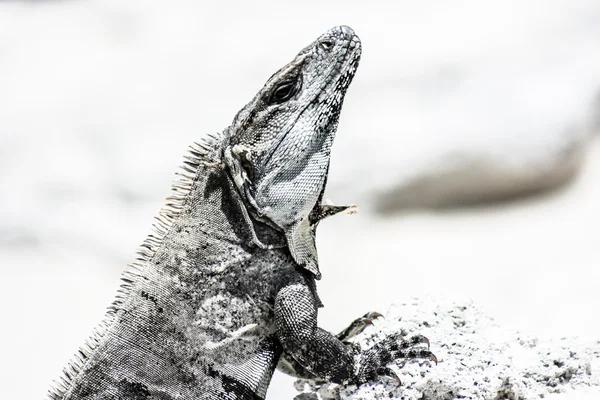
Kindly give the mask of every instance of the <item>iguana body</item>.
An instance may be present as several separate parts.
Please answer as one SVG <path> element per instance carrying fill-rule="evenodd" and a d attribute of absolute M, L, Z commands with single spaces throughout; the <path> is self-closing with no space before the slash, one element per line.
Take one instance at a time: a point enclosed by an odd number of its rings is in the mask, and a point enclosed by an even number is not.
<path fill-rule="evenodd" d="M 298 376 L 345 383 L 361 383 L 373 377 L 379 368 L 396 356 L 429 357 L 426 349 L 406 349 L 423 338 L 406 343 L 393 339 L 362 353 L 353 346 L 339 340 L 349 338 L 348 333 L 336 337 L 316 326 L 319 303 L 314 283 L 320 276 L 313 233 L 319 220 L 349 207 L 323 205 L 321 201 L 328 172 L 329 156 L 343 98 L 357 67 L 361 51 L 359 39 L 349 27 L 335 27 L 299 53 L 293 61 L 278 71 L 224 132 L 192 146 L 181 177 L 173 186 L 174 193 L 155 225 L 156 232 L 143 243 L 134 270 L 125 274 L 121 293 L 108 312 L 107 321 L 81 350 L 77 361 L 65 370 L 66 377 L 50 395 L 50 399 L 264 399 L 275 366 Z"/>

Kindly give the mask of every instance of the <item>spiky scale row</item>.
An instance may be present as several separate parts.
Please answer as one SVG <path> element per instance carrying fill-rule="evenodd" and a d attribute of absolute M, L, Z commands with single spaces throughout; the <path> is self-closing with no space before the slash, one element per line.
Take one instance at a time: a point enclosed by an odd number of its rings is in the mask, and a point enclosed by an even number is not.
<path fill-rule="evenodd" d="M 105 318 L 94 330 L 92 334 L 78 350 L 63 370 L 63 374 L 59 379 L 54 381 L 52 386 L 48 393 L 48 400 L 62 400 L 71 386 L 74 379 L 83 369 L 87 361 L 98 347 L 107 331 L 114 321 L 117 312 L 123 303 L 124 299 L 128 296 L 135 281 L 139 277 L 139 273 L 144 267 L 144 263 L 150 261 L 182 209 L 185 200 L 190 191 L 197 172 L 200 165 L 216 163 L 215 155 L 220 139 L 218 135 L 208 135 L 200 142 L 196 142 L 191 145 L 181 167 L 181 171 L 176 173 L 178 177 L 171 185 L 171 194 L 167 199 L 166 205 L 160 210 L 155 222 L 152 227 L 152 232 L 138 248 L 136 260 L 128 265 L 128 269 L 123 272 L 121 279 L 122 283 L 117 291 L 115 299 L 107 310 Z"/>
<path fill-rule="evenodd" d="M 54 381 L 54 385 L 48 394 L 50 400 L 61 400 L 68 390 L 71 385 L 72 380 L 80 373 L 84 365 L 99 345 L 105 332 L 108 328 L 109 324 L 109 316 L 93 330 L 92 335 L 88 338 L 63 370 L 63 376 L 60 377 L 58 381 Z M 107 316 L 111 315 L 107 312 Z"/>

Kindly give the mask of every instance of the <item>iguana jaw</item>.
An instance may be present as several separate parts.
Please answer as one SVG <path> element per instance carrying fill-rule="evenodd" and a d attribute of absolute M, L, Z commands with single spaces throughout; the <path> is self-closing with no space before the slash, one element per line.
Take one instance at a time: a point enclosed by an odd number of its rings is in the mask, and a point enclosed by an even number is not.
<path fill-rule="evenodd" d="M 332 145 L 344 96 L 357 68 L 361 52 L 360 40 L 349 27 L 341 26 L 330 30 L 300 52 L 293 61 L 273 75 L 253 100 L 237 115 L 228 131 L 227 142 L 223 149 L 223 158 L 234 182 L 250 214 L 257 218 L 267 220 L 285 234 L 291 253 L 296 262 L 320 278 L 314 241 L 314 221 L 308 217 L 319 204 L 324 190 Z"/>

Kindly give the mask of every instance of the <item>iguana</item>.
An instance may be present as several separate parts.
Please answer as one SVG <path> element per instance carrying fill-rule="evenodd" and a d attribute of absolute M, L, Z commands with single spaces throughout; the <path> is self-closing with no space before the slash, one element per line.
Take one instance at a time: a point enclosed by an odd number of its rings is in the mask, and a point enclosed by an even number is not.
<path fill-rule="evenodd" d="M 192 145 L 172 194 L 154 226 L 154 231 L 142 244 L 137 261 L 124 274 L 119 295 L 109 308 L 106 318 L 64 372 L 64 377 L 49 394 L 50 400 L 97 399 L 264 399 L 275 367 L 297 376 L 325 381 L 360 384 L 371 379 L 393 358 L 429 358 L 433 355 L 422 344 L 428 341 L 420 335 L 404 341 L 400 336 L 388 338 L 363 352 L 347 341 L 378 315 L 369 313 L 337 336 L 317 327 L 317 309 L 322 305 L 316 292 L 316 280 L 320 279 L 314 231 L 321 219 L 348 210 L 353 206 L 333 206 L 323 201 L 332 144 L 344 96 L 359 63 L 362 43 L 351 28 L 341 25 L 326 32 L 271 77 L 253 99 L 235 117 L 232 124 L 222 132 Z"/>

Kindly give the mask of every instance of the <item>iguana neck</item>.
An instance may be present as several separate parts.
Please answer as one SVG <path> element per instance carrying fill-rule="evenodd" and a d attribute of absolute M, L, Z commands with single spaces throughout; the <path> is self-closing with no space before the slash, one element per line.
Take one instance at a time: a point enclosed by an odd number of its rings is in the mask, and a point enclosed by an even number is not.
<path fill-rule="evenodd" d="M 180 207 L 175 216 L 171 217 L 168 228 L 157 246 L 153 249 L 155 253 L 144 261 L 141 274 L 150 273 L 167 274 L 180 281 L 193 281 L 199 272 L 195 269 L 224 269 L 227 263 L 235 262 L 234 257 L 229 256 L 222 260 L 214 255 L 219 254 L 244 254 L 248 257 L 257 250 L 256 241 L 269 248 L 285 248 L 285 236 L 275 229 L 255 219 L 247 209 L 223 164 L 216 163 L 207 165 L 199 163 L 187 194 L 180 199 Z M 227 252 L 223 252 L 221 247 L 226 247 Z"/>

